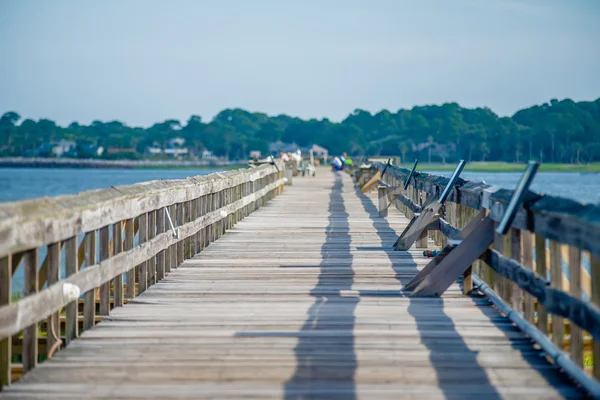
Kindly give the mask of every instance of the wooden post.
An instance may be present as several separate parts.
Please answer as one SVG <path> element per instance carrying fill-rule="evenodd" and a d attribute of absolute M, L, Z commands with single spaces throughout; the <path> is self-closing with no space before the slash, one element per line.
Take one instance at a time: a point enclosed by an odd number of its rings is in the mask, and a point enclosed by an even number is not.
<path fill-rule="evenodd" d="M 134 219 L 127 219 L 125 222 L 125 242 L 124 251 L 131 250 L 134 246 Z M 129 300 L 135 298 L 135 268 L 132 268 L 127 271 L 126 276 L 126 295 Z"/>
<path fill-rule="evenodd" d="M 94 326 L 95 308 L 95 288 L 85 293 L 84 298 L 84 313 L 83 332 Z M 95 264 L 96 258 L 96 231 L 92 231 L 85 234 L 84 241 L 84 247 L 86 268 Z"/>
<path fill-rule="evenodd" d="M 165 278 L 165 251 L 163 250 L 157 254 L 156 261 L 156 282 Z M 161 208 L 155 212 L 156 226 L 156 234 L 158 235 L 165 232 L 165 208 Z"/>
<path fill-rule="evenodd" d="M 595 306 L 600 307 L 600 258 L 590 253 L 591 263 L 591 301 Z M 596 379 L 600 379 L 600 341 L 594 340 L 592 345 L 593 357 L 594 364 L 593 365 L 593 374 Z"/>
<path fill-rule="evenodd" d="M 48 270 L 47 281 L 49 286 L 59 281 L 60 277 L 60 243 L 54 243 L 49 245 L 48 246 L 48 251 L 47 255 L 48 263 Z M 52 348 L 60 339 L 55 338 L 52 330 L 54 330 L 59 337 L 60 334 L 59 313 L 57 312 L 51 315 L 47 320 L 47 355 Z"/>
<path fill-rule="evenodd" d="M 156 256 L 152 256 L 146 263 L 146 271 L 147 287 L 151 286 L 156 283 Z M 156 235 L 156 217 L 157 211 L 152 211 L 147 214 L 147 240 L 152 240 Z"/>
<path fill-rule="evenodd" d="M 384 217 L 384 218 L 388 216 L 388 210 L 389 200 L 387 195 L 388 191 L 388 188 L 384 186 L 379 186 L 378 189 L 378 206 L 379 216 Z"/>
<path fill-rule="evenodd" d="M 522 245 L 523 263 L 524 267 L 530 270 L 533 270 L 533 246 L 532 233 L 529 231 L 522 231 Z M 524 317 L 528 322 L 533 323 L 534 321 L 534 299 L 532 295 L 526 292 L 524 294 Z"/>
<path fill-rule="evenodd" d="M 110 282 L 107 282 L 100 286 L 100 291 L 99 295 L 100 299 L 99 310 L 99 315 L 105 316 L 109 315 L 110 309 Z M 109 258 L 109 226 L 105 226 L 99 230 L 100 248 L 99 250 L 100 262 Z"/>
<path fill-rule="evenodd" d="M 521 232 L 519 229 L 511 228 L 509 232 L 510 236 L 511 244 L 511 258 L 521 264 Z M 516 311 L 520 313 L 523 311 L 523 295 L 522 291 L 516 283 L 512 282 L 512 308 Z"/>
<path fill-rule="evenodd" d="M 138 295 L 146 291 L 148 287 L 148 270 L 147 261 L 145 261 L 136 267 L 138 274 Z M 148 214 L 144 213 L 138 216 L 139 234 L 139 243 L 140 245 L 148 241 Z"/>
<path fill-rule="evenodd" d="M 547 276 L 546 265 L 547 267 L 546 253 L 545 242 L 545 238 L 537 234 L 535 236 L 535 247 L 536 269 L 537 274 L 545 280 Z M 537 307 L 538 318 L 537 325 L 538 329 L 547 335 L 548 333 L 548 314 L 544 306 L 538 302 Z"/>
<path fill-rule="evenodd" d="M 551 278 L 551 286 L 559 290 L 563 290 L 562 280 L 563 278 L 561 262 L 561 251 L 560 244 L 557 242 L 552 240 L 550 243 L 550 256 Z M 552 327 L 552 342 L 557 345 L 560 349 L 564 349 L 564 319 L 552 313 L 551 317 Z"/>
<path fill-rule="evenodd" d="M 170 246 L 170 252 L 169 250 L 170 258 L 170 263 L 169 261 L 167 272 L 170 272 L 171 269 L 173 269 L 177 268 L 177 244 L 174 244 Z M 176 215 L 176 205 L 173 205 L 169 206 L 169 213 L 173 222 L 175 226 L 177 226 Z"/>
<path fill-rule="evenodd" d="M 577 298 L 581 298 L 581 251 L 577 248 L 569 245 L 569 270 L 570 294 Z M 582 329 L 574 323 L 570 323 L 570 354 L 574 363 L 583 368 L 583 354 L 584 346 Z"/>
<path fill-rule="evenodd" d="M 78 336 L 78 301 L 76 300 L 66 305 L 65 345 L 67 345 Z M 66 278 L 78 272 L 79 268 L 77 250 L 77 235 L 66 240 L 65 245 L 65 266 Z"/>
<path fill-rule="evenodd" d="M 22 353 L 23 371 L 26 373 L 31 370 L 37 365 L 38 353 L 38 342 L 37 323 L 35 323 L 25 329 L 23 335 L 23 348 Z M 24 295 L 25 297 L 36 294 L 38 291 L 38 282 L 39 278 L 38 273 L 38 248 L 26 251 L 23 258 L 24 270 Z"/>
<path fill-rule="evenodd" d="M 184 258 L 184 241 L 180 239 L 177 243 L 177 256 L 176 267 L 180 266 L 183 262 Z M 177 227 L 183 225 L 184 221 L 184 203 L 179 203 L 175 206 L 177 207 L 176 213 Z"/>
<path fill-rule="evenodd" d="M 12 296 L 12 259 L 11 254 L 0 259 L 0 306 L 4 306 L 10 304 Z M 11 336 L 1 339 L 0 344 L 0 389 L 11 384 L 12 339 Z"/>
<path fill-rule="evenodd" d="M 113 226 L 113 256 L 123 251 L 122 229 L 122 222 L 118 220 Z M 119 275 L 115 277 L 113 281 L 114 291 L 114 307 L 118 307 L 123 306 L 124 301 L 123 296 L 123 274 L 119 274 Z"/>
<path fill-rule="evenodd" d="M 504 298 L 503 294 L 504 282 L 504 278 L 499 274 L 494 272 L 493 277 L 493 281 L 494 285 L 493 288 L 496 293 L 502 298 Z M 496 232 L 494 232 L 495 237 L 493 246 L 495 250 L 504 255 L 504 237 Z M 496 221 L 494 224 L 494 228 L 495 230 L 498 224 Z"/>

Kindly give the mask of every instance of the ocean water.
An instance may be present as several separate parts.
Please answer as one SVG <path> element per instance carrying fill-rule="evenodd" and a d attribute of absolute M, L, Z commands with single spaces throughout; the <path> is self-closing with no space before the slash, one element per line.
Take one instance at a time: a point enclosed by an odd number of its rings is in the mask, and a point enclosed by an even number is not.
<path fill-rule="evenodd" d="M 74 194 L 88 190 L 108 188 L 112 186 L 130 185 L 141 182 L 162 179 L 183 179 L 191 176 L 204 175 L 223 170 L 222 168 L 210 169 L 203 168 L 193 169 L 55 169 L 21 168 L 0 168 L 0 202 L 16 201 L 47 196 L 55 196 L 69 194 Z"/>
<path fill-rule="evenodd" d="M 573 199 L 582 203 L 587 203 L 600 204 L 600 173 L 549 172 L 538 172 L 533 181 L 531 188 L 535 192 Z M 462 172 L 461 178 L 471 181 L 479 182 L 483 181 L 487 183 L 509 189 L 515 189 L 522 173 L 514 172 Z M 424 172 L 450 177 L 453 172 L 445 171 L 436 171 L 432 170 Z"/>

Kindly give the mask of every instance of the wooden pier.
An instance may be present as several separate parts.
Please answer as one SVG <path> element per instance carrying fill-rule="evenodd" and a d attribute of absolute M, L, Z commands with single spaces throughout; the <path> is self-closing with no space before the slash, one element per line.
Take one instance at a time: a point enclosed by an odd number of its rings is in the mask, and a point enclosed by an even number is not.
<path fill-rule="evenodd" d="M 24 377 L 3 388 L 0 398 L 79 399 L 318 398 L 529 399 L 584 398 L 590 394 L 550 361 L 536 343 L 481 293 L 470 292 L 471 275 L 457 281 L 440 297 L 414 298 L 401 289 L 432 260 L 422 255 L 423 247 L 438 248 L 442 233 L 432 231 L 408 251 L 394 251 L 392 247 L 413 216 L 402 204 L 382 210 L 376 191 L 362 193 L 355 187 L 356 176 L 319 169 L 316 177 L 293 178 L 293 185 L 283 189 L 283 171 L 267 164 L 239 176 L 228 172 L 229 184 L 212 177 L 172 188 L 153 187 L 154 194 L 171 193 L 168 201 L 158 197 L 137 210 L 117 211 L 82 228 L 81 233 L 100 231 L 99 264 L 89 252 L 93 240 L 81 241 L 91 269 L 72 270 L 70 280 L 47 279 L 48 283 L 70 282 L 86 294 L 84 333 L 77 332 L 75 297 L 67 297 L 64 285 L 55 291 L 39 288 L 39 274 L 34 272 L 29 296 L 0 308 L 0 327 L 11 333 L 12 341 L 22 340 Z M 31 258 L 31 246 L 65 241 L 67 257 L 77 266 L 77 239 L 71 246 L 63 227 L 50 239 L 46 236 L 24 244 L 19 233 L 2 236 L 12 247 L 3 261 L 4 274 Z M 48 361 L 38 364 L 37 322 L 64 306 L 67 320 L 61 347 Z M 2 341 L 2 354 L 11 353 L 11 337 Z M 468 213 L 455 212 L 455 220 L 467 224 Z M 103 222 L 117 227 L 110 236 L 102 231 Z M 2 358 L 4 377 L 12 365 Z M 49 334 L 47 351 L 58 341 Z M 417 190 L 406 194 L 418 204 Z M 177 235 L 171 234 L 169 218 L 173 219 Z M 123 286 L 123 275 L 137 286 Z M 45 308 L 40 302 L 43 293 L 47 293 Z M 104 320 L 93 326 L 99 313 Z M 50 259 L 50 271 L 58 261 Z M 21 338 L 13 332 L 25 330 Z"/>

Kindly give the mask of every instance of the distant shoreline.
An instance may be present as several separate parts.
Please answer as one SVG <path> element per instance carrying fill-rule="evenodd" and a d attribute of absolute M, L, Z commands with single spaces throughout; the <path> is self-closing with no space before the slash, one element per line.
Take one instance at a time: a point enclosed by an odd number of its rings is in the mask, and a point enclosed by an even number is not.
<path fill-rule="evenodd" d="M 525 170 L 526 164 L 494 162 L 473 162 L 467 164 L 464 170 L 471 172 L 521 172 Z M 542 163 L 537 171 L 544 172 L 567 172 L 590 173 L 600 173 L 600 163 L 582 164 L 562 164 Z M 457 165 L 454 164 L 428 163 L 419 163 L 417 170 L 426 171 L 453 171 Z M 402 167 L 410 169 L 413 164 L 401 164 Z"/>
<path fill-rule="evenodd" d="M 0 158 L 0 168 L 90 168 L 94 169 L 107 168 L 147 169 L 151 169 L 213 168 L 215 167 L 232 168 L 243 166 L 247 166 L 247 163 L 240 161 L 220 161 L 208 160 L 186 161 L 126 160 L 77 159 L 69 158 L 36 158 L 14 157 L 8 157 L 6 158 Z"/>

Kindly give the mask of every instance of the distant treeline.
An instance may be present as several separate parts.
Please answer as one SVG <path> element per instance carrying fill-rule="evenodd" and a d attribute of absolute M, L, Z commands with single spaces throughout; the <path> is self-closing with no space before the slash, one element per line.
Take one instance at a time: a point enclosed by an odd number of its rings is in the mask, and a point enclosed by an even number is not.
<path fill-rule="evenodd" d="M 384 110 L 375 114 L 357 109 L 340 123 L 317 119 L 305 120 L 285 115 L 271 116 L 261 113 L 251 113 L 241 109 L 225 109 L 207 124 L 198 116 L 192 116 L 185 124 L 175 119 L 157 123 L 148 128 L 130 127 L 118 121 L 105 122 L 95 121 L 88 126 L 74 122 L 67 127 L 62 127 L 47 119 L 22 119 L 16 112 L 7 112 L 0 118 L 0 156 L 19 156 L 50 142 L 62 139 L 73 140 L 79 146 L 100 145 L 106 148 L 131 149 L 126 157 L 142 157 L 147 148 L 155 143 L 164 148 L 170 138 L 182 137 L 191 154 L 198 154 L 206 148 L 216 155 L 236 159 L 247 158 L 251 150 L 258 150 L 265 154 L 269 152 L 269 143 L 280 141 L 305 146 L 317 144 L 328 149 L 331 155 L 345 152 L 356 155 L 400 155 L 405 159 L 419 158 L 423 161 L 440 162 L 452 162 L 462 158 L 471 161 L 495 161 L 518 162 L 528 159 L 537 159 L 543 162 L 586 163 L 600 160 L 600 98 L 591 102 L 575 102 L 569 99 L 555 100 L 518 111 L 511 117 L 500 117 L 488 108 L 467 109 L 455 103 L 415 107 L 410 110 L 401 109 L 394 113 Z M 102 157 L 112 157 L 106 152 Z"/>

